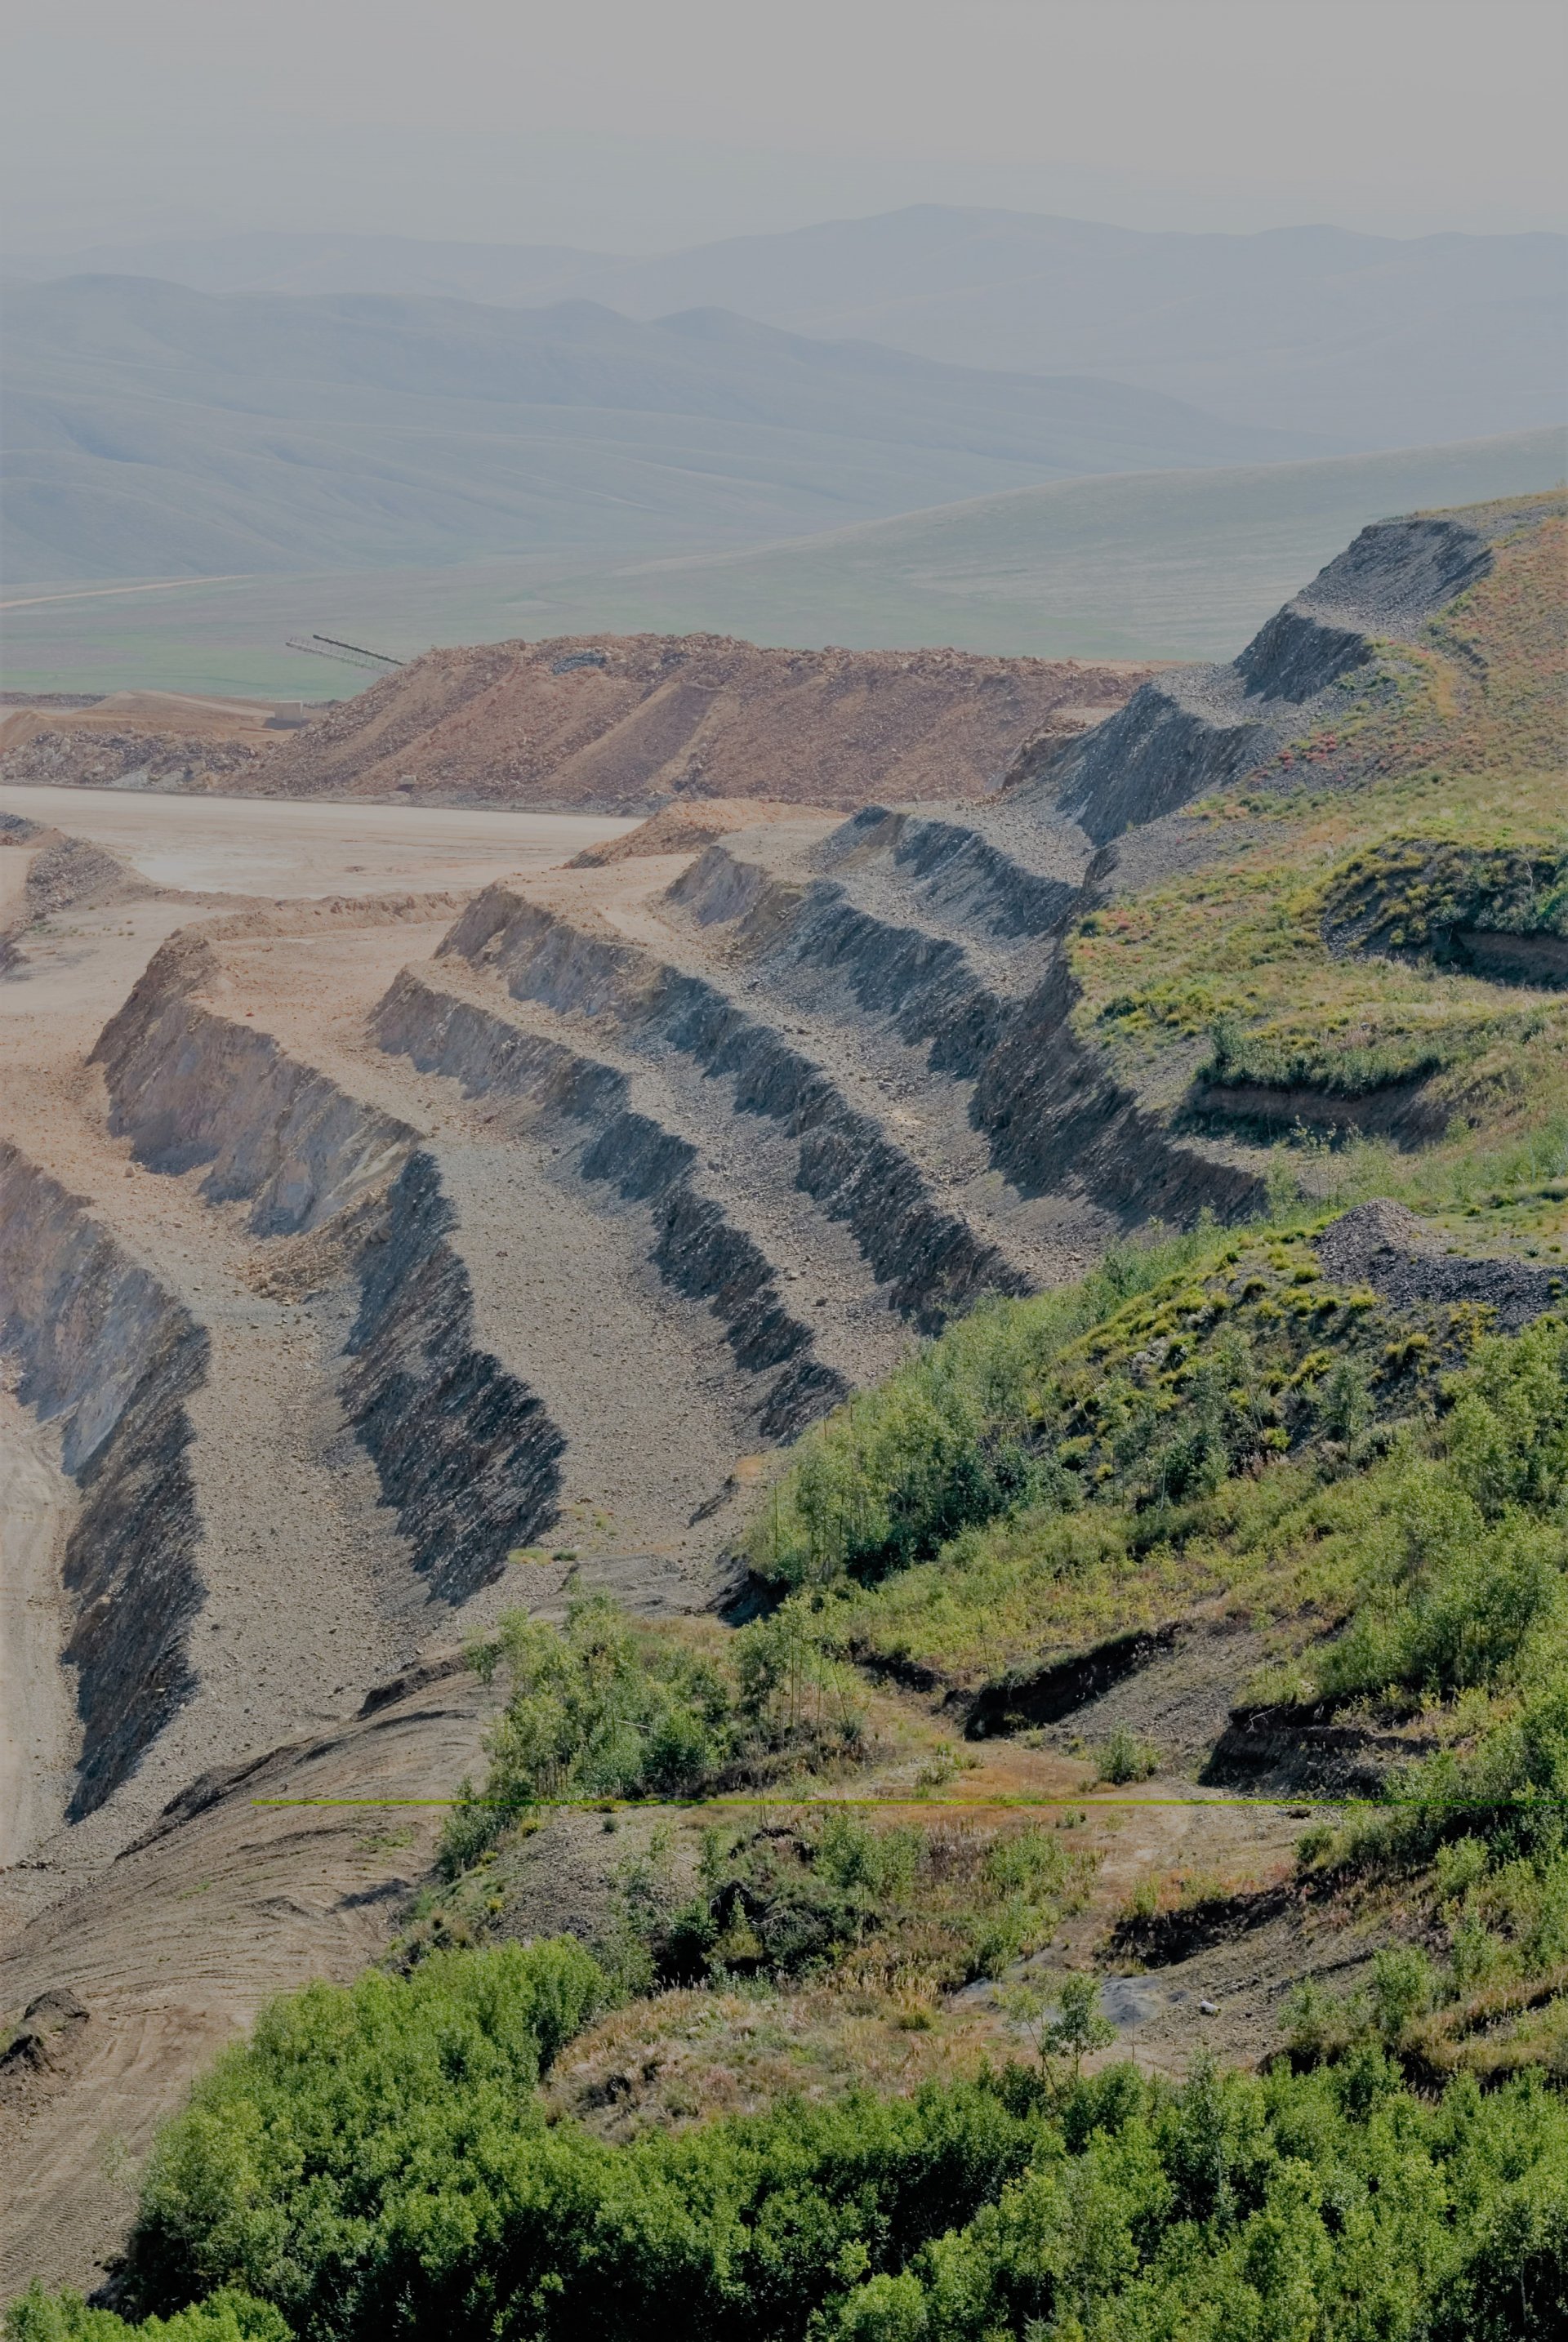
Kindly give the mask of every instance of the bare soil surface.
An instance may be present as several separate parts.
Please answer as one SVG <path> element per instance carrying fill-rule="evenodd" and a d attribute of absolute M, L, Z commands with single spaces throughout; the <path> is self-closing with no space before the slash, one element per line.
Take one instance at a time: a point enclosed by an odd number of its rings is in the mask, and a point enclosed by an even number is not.
<path fill-rule="evenodd" d="M 237 894 L 285 900 L 404 890 L 472 890 L 497 876 L 544 867 L 624 833 L 632 823 L 595 816 L 539 818 L 527 811 L 281 805 L 254 798 L 193 798 L 94 789 L 0 786 L 0 810 L 59 826 L 117 854 L 148 881 L 190 893 Z"/>
<path fill-rule="evenodd" d="M 772 650 L 723 636 L 584 636 L 432 651 L 282 743 L 258 772 L 254 786 L 294 797 L 323 794 L 577 807 L 646 814 L 671 799 L 760 797 L 850 809 L 876 799 L 974 798 L 994 786 L 1022 745 L 1048 730 L 1058 709 L 1074 711 L 1064 735 L 1120 706 L 1152 668 L 1004 658 L 939 649 L 886 652 Z"/>
<path fill-rule="evenodd" d="M 72 1493 L 60 1467 L 58 1435 L 22 1406 L 13 1391 L 0 1386 L 0 1681 L 6 1696 L 0 1703 L 0 1875 L 28 1853 L 56 1822 L 68 1795 L 74 1738 L 66 1680 L 58 1660 L 66 1629 L 60 1578 L 61 1550 L 73 1506 Z"/>
<path fill-rule="evenodd" d="M 761 797 L 755 798 L 675 799 L 624 836 L 587 848 L 573 857 L 571 867 L 595 868 L 625 859 L 670 855 L 688 855 L 733 832 L 774 820 L 799 818 L 800 806 Z"/>
<path fill-rule="evenodd" d="M 229 1780 L 201 1786 L 100 1880 L 83 1886 L 0 1948 L 0 2009 L 17 2019 L 46 1995 L 69 1994 L 85 2015 L 55 2033 L 43 2063 L 0 2076 L 0 2299 L 22 2291 L 34 2277 L 91 2289 L 121 2241 L 134 2201 L 136 2168 L 159 2123 L 181 2104 L 194 2073 L 241 2034 L 273 1993 L 316 1976 L 346 1982 L 385 1948 L 430 1863 L 446 1798 L 479 1760 L 483 1720 L 492 1702 L 471 1674 L 446 1674 L 380 1707 L 275 1751 Z"/>

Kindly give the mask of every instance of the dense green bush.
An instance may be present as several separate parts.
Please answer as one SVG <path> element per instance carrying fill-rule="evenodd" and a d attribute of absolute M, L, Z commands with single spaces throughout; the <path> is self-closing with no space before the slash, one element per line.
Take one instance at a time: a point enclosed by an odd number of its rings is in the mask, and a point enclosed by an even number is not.
<path fill-rule="evenodd" d="M 820 1973 L 859 1947 L 871 1954 L 856 1965 L 862 1977 L 876 1967 L 922 1978 L 933 1992 L 1001 1971 L 1008 1962 L 1048 1941 L 1065 1912 L 1081 1907 L 1089 1866 L 1051 1830 L 1034 1824 L 999 1832 L 877 1826 L 846 1808 L 804 1815 L 755 1827 L 707 1832 L 694 1893 L 684 1891 L 656 1857 L 634 1864 L 625 1913 L 635 1949 L 619 1949 L 618 1973 L 645 1987 L 753 1977 L 788 1981 Z"/>
<path fill-rule="evenodd" d="M 1314 2072 L 1250 2078 L 1203 2067 L 1179 2089 L 1117 2066 L 1074 2084 L 1026 2068 L 891 2102 L 861 2096 L 607 2146 L 569 2123 L 544 2123 L 523 2080 L 531 2057 L 498 2049 L 503 1972 L 464 1956 L 484 1987 L 467 1998 L 454 1963 L 433 2000 L 427 1974 L 360 1996 L 308 1994 L 278 2008 L 165 2137 L 146 2184 L 131 2266 L 147 2308 L 168 2312 L 222 2283 L 243 2283 L 283 2310 L 300 2342 L 378 2342 L 403 2334 L 472 2342 L 841 2342 L 850 2337 L 940 2342 L 1438 2342 L 1561 2335 L 1568 2314 L 1568 2110 L 1533 2082 L 1483 2096 L 1465 2078 L 1438 2104 L 1415 2099 L 1375 2047 Z M 100 2342 L 91 2328 L 35 2298 L 11 2324 L 25 2342 Z M 274 2342 L 276 2327 L 185 2325 L 179 2342 Z M 382 1989 L 411 2014 L 415 2079 L 406 2079 Z M 560 2017 L 567 1955 L 554 1947 L 546 1997 Z M 444 2041 L 435 2002 L 461 2011 L 451 2036 Z"/>
<path fill-rule="evenodd" d="M 860 1716 L 847 1676 L 789 1616 L 758 1622 L 711 1647 L 631 1619 L 604 1596 L 574 1605 L 564 1628 L 515 1613 L 504 1620 L 481 1664 L 504 1666 L 511 1684 L 507 1706 L 490 1740 L 490 1768 L 482 1793 L 465 1783 L 444 1837 L 440 1863 L 449 1877 L 469 1866 L 521 1813 L 541 1801 L 602 1797 L 690 1797 L 767 1777 L 802 1760 L 851 1754 L 860 1739 Z"/>
<path fill-rule="evenodd" d="M 129 2254 L 135 2279 L 150 2307 L 166 2311 L 211 2288 L 235 2284 L 326 2333 L 325 2303 L 360 2286 L 365 2271 L 433 2247 L 430 2221 L 477 2237 L 488 2218 L 494 2170 L 544 2131 L 532 2093 L 543 2067 L 609 1997 L 603 1971 L 577 1944 L 561 1941 L 434 1956 L 405 1979 L 371 1971 L 347 1989 L 317 1984 L 265 2011 L 249 2043 L 225 2055 L 195 2089 L 189 2107 L 163 2134 L 148 2170 Z"/>
<path fill-rule="evenodd" d="M 132 2336 L 146 2337 L 146 2342 L 291 2342 L 290 2329 L 277 2308 L 226 2289 L 165 2319 L 154 2316 L 135 2326 L 112 2311 L 88 2307 L 80 2297 L 68 2291 L 50 2297 L 36 2285 L 9 2312 L 5 2328 L 9 2342 L 127 2342 Z"/>
<path fill-rule="evenodd" d="M 1443 1694 L 1506 1680 L 1528 1680 L 1563 1662 L 1568 1557 L 1568 1326 L 1543 1319 L 1514 1338 L 1493 1337 L 1480 1344 L 1472 1363 L 1445 1386 L 1450 1406 L 1423 1454 L 1411 1444 L 1371 1476 L 1376 1507 L 1367 1521 L 1355 1617 L 1343 1637 L 1324 1653 L 1318 1671 L 1322 1689 L 1335 1699 L 1397 1686 Z"/>
<path fill-rule="evenodd" d="M 1042 1377 L 1066 1344 L 1215 1247 L 1219 1238 L 1207 1226 L 1162 1243 L 1118 1245 L 1084 1285 L 1023 1302 L 984 1303 L 873 1391 L 862 1394 L 802 1442 L 792 1471 L 775 1487 L 755 1523 L 749 1553 L 757 1573 L 784 1586 L 815 1587 L 844 1576 L 870 1582 L 932 1556 L 963 1529 L 1029 1505 L 1070 1505 L 1077 1499 L 1072 1478 L 1040 1439 Z"/>

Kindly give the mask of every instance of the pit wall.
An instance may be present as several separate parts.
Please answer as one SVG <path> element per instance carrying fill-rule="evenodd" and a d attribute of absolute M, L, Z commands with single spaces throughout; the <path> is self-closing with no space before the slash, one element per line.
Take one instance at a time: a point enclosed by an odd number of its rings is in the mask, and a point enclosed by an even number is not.
<path fill-rule="evenodd" d="M 196 1562 L 201 1532 L 186 1453 L 193 1436 L 185 1402 L 205 1377 L 206 1335 L 145 1268 L 135 1263 L 77 1199 L 9 1145 L 0 1142 L 0 1346 L 19 1367 L 18 1396 L 43 1419 L 62 1424 L 64 1467 L 81 1491 L 81 1505 L 65 1546 L 63 1576 L 72 1622 L 62 1657 L 75 1671 L 83 1739 L 68 1818 L 77 1821 L 102 1806 L 195 1688 L 188 1639 L 205 1592 Z"/>
<path fill-rule="evenodd" d="M 156 953 L 123 1006 L 104 1030 L 89 1061 L 105 1066 L 111 1101 L 110 1129 L 133 1139 L 137 1158 L 154 1170 L 176 1176 L 209 1164 L 202 1191 L 210 1202 L 248 1201 L 252 1230 L 260 1237 L 305 1233 L 389 1180 L 416 1141 L 413 1130 L 351 1098 L 325 1077 L 287 1056 L 270 1036 L 217 1014 L 195 995 L 224 981 L 219 956 L 201 936 L 178 935 Z"/>
<path fill-rule="evenodd" d="M 407 1056 L 419 1069 L 456 1078 L 467 1096 L 494 1095 L 527 1100 L 552 1126 L 567 1120 L 589 1135 L 576 1167 L 584 1180 L 607 1183 L 623 1200 L 648 1205 L 654 1225 L 650 1257 L 664 1281 L 689 1298 L 706 1301 L 722 1323 L 738 1366 L 750 1374 L 776 1373 L 758 1408 L 759 1428 L 770 1439 L 786 1438 L 849 1395 L 844 1378 L 814 1356 L 812 1329 L 783 1306 L 772 1265 L 746 1232 L 732 1224 L 718 1203 L 699 1192 L 691 1177 L 698 1160 L 694 1146 L 629 1105 L 630 1083 L 618 1069 L 539 1036 L 522 1033 L 474 1004 L 453 998 L 405 969 L 375 1012 L 374 1030 L 383 1048 Z"/>
<path fill-rule="evenodd" d="M 1493 556 L 1483 535 L 1453 520 L 1413 518 L 1372 524 L 1300 594 L 1275 613 L 1233 663 L 1188 670 L 1143 685 L 1121 710 L 1034 778 L 1024 771 L 1009 776 L 1101 844 L 1242 778 L 1302 732 L 1316 702 L 1345 674 L 1373 660 L 1378 637 L 1413 639 L 1424 622 L 1487 573 Z"/>
<path fill-rule="evenodd" d="M 821 1067 L 703 978 L 685 975 L 632 946 L 572 924 L 502 884 L 479 896 L 439 949 L 497 974 L 515 998 L 536 1001 L 555 1011 L 611 1017 L 633 1047 L 654 1056 L 666 1048 L 688 1056 L 712 1076 L 734 1078 L 735 1111 L 766 1116 L 800 1142 L 798 1184 L 828 1216 L 846 1222 L 879 1282 L 889 1285 L 891 1303 L 924 1330 L 934 1330 L 988 1289 L 1016 1294 L 1029 1290 L 1029 1279 L 955 1216 L 940 1208 L 914 1162 L 847 1100 Z"/>
<path fill-rule="evenodd" d="M 375 1465 L 385 1502 L 392 1506 L 433 1596 L 456 1604 L 504 1573 L 507 1550 L 538 1537 L 556 1518 L 564 1438 L 535 1394 L 475 1343 L 472 1285 L 451 1238 L 457 1216 L 414 1129 L 350 1096 L 325 1076 L 289 1057 L 271 1036 L 234 1022 L 195 996 L 199 986 L 222 981 L 221 962 L 204 938 L 180 936 L 161 949 L 95 1048 L 111 1096 L 111 1126 L 151 1169 L 176 1174 L 210 1165 L 202 1190 L 212 1201 L 246 1201 L 259 1238 L 308 1233 L 333 1218 L 342 1230 L 360 1302 L 340 1389 L 351 1426 Z"/>
<path fill-rule="evenodd" d="M 828 874 L 883 856 L 909 875 L 923 903 L 1003 941 L 1057 935 L 1074 913 L 1092 850 L 1087 839 L 1066 835 L 1059 844 L 1071 876 L 1029 870 L 976 827 L 875 806 L 863 809 L 827 837 L 821 850 L 822 866 Z"/>
<path fill-rule="evenodd" d="M 1190 1220 L 1205 1206 L 1224 1218 L 1247 1216 L 1263 1204 L 1264 1188 L 1254 1174 L 1181 1142 L 1110 1075 L 1100 1054 L 1077 1037 L 1069 1020 L 1079 996 L 1059 941 L 1068 917 L 1096 902 L 1108 856 L 1090 861 L 1083 886 L 1046 897 L 1054 913 L 1044 974 L 1022 994 L 1000 993 L 983 979 L 960 945 L 887 922 L 855 907 L 831 881 L 803 888 L 768 883 L 754 865 L 726 871 L 734 851 L 721 842 L 670 891 L 700 918 L 723 917 L 725 906 L 745 903 L 737 933 L 764 964 L 814 971 L 840 979 L 857 1007 L 884 1018 L 904 1043 L 926 1046 L 931 1068 L 974 1083 L 969 1118 L 988 1142 L 993 1165 L 1024 1196 L 1039 1196 L 1070 1186 L 1123 1219 Z M 1012 916 L 1020 897 L 1003 889 L 998 899 Z M 845 830 L 870 827 L 860 818 Z"/>

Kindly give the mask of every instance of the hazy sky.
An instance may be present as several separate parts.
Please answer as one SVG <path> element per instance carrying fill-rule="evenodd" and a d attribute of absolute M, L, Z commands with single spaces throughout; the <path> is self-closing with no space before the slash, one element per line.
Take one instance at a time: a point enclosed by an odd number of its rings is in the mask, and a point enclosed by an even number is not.
<path fill-rule="evenodd" d="M 232 230 L 320 228 L 644 250 L 929 200 L 1055 210 L 1144 226 L 1243 229 L 1320 220 L 1388 233 L 1563 226 L 1568 15 L 1559 0 L 10 0 L 0 115 L 6 242 L 22 250 Z"/>

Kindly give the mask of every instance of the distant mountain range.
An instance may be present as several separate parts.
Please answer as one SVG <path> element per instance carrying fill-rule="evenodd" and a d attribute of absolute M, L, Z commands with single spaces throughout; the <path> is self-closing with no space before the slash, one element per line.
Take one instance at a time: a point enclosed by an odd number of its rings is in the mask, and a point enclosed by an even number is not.
<path fill-rule="evenodd" d="M 1568 405 L 1568 238 L 1548 234 L 1383 238 L 1313 225 L 1248 235 L 1157 234 L 1025 214 L 924 205 L 878 216 L 707 245 L 670 256 L 626 258 L 567 249 L 330 235 L 227 236 L 10 262 L 12 272 L 38 278 L 88 269 L 165 277 L 210 293 L 375 294 L 533 306 L 585 298 L 644 320 L 694 307 L 723 307 L 794 334 L 867 339 L 936 362 L 1034 374 L 1096 375 L 1187 402 L 1232 423 L 1302 434 L 1348 450 L 1440 443 L 1559 424 Z"/>
<path fill-rule="evenodd" d="M 5 550 L 11 578 L 50 581 L 449 563 L 557 551 L 600 560 L 764 543 L 1067 475 L 1284 460 L 1322 451 L 1312 435 L 1218 420 L 1164 394 L 1121 383 L 954 367 L 874 345 L 808 338 L 713 308 L 644 322 L 582 299 L 533 309 L 382 294 L 212 295 L 168 282 L 110 275 L 52 280 L 12 289 L 5 335 Z"/>

